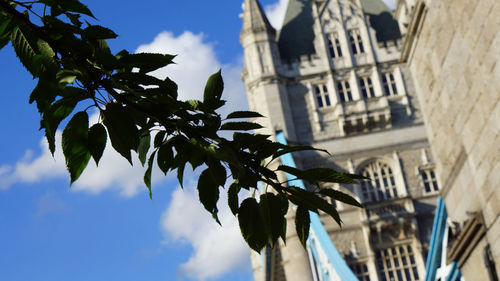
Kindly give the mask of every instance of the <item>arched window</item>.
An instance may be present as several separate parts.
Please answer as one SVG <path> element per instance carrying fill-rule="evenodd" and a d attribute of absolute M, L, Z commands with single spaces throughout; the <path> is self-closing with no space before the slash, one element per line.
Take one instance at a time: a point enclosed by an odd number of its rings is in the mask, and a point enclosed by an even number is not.
<path fill-rule="evenodd" d="M 362 182 L 361 187 L 362 194 L 364 202 L 376 202 L 398 197 L 397 188 L 395 182 L 394 175 L 392 169 L 385 163 L 378 161 L 370 163 L 361 170 L 361 174 L 371 179 L 371 181 L 366 181 Z"/>

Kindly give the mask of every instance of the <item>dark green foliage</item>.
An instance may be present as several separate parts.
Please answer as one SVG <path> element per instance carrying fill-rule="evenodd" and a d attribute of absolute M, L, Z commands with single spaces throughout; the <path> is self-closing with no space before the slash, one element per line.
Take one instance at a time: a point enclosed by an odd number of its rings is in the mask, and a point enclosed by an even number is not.
<path fill-rule="evenodd" d="M 346 203 L 347 204 L 359 207 L 364 207 L 358 201 L 349 195 L 345 193 L 336 190 L 330 189 L 321 189 L 319 193 L 327 196 L 335 200 Z"/>
<path fill-rule="evenodd" d="M 310 222 L 310 220 L 309 209 L 303 205 L 299 205 L 297 208 L 295 216 L 295 221 L 296 231 L 300 241 L 304 247 L 306 247 L 306 243 L 309 236 Z"/>
<path fill-rule="evenodd" d="M 241 204 L 238 213 L 238 218 L 240 229 L 245 240 L 252 249 L 258 252 L 267 244 L 267 236 L 266 234 L 264 220 L 263 220 L 259 206 L 255 198 L 246 198 Z"/>
<path fill-rule="evenodd" d="M 220 224 L 217 215 L 218 210 L 216 205 L 218 201 L 219 197 L 219 185 L 216 178 L 214 177 L 214 173 L 209 168 L 204 170 L 201 174 L 199 178 L 197 189 L 198 189 L 199 199 L 207 211 L 209 211 L 217 222 Z"/>
<path fill-rule="evenodd" d="M 272 193 L 264 193 L 260 197 L 259 205 L 267 235 L 267 240 L 271 247 L 273 247 L 278 238 L 286 231 L 286 221 L 285 216 L 288 210 L 288 200 L 281 195 L 276 195 Z"/>
<path fill-rule="evenodd" d="M 147 152 L 149 151 L 151 140 L 151 136 L 148 131 L 148 133 L 142 136 L 141 137 L 139 142 L 138 151 L 138 157 L 141 162 L 141 163 L 144 167 L 145 161 L 146 163 Z"/>
<path fill-rule="evenodd" d="M 100 158 L 101 158 L 105 148 L 107 139 L 106 129 L 105 128 L 102 124 L 98 123 L 92 126 L 89 130 L 88 139 L 88 146 L 92 157 L 96 163 L 96 165 L 98 165 Z"/>
<path fill-rule="evenodd" d="M 220 129 L 223 130 L 229 130 L 233 131 L 238 130 L 250 130 L 259 129 L 263 127 L 259 124 L 250 122 L 228 122 L 224 124 L 223 124 Z"/>
<path fill-rule="evenodd" d="M 205 103 L 210 106 L 213 103 L 220 101 L 222 94 L 224 85 L 223 82 L 221 74 L 221 70 L 218 71 L 218 72 L 210 76 L 206 84 L 204 92 L 203 101 Z"/>
<path fill-rule="evenodd" d="M 288 146 L 271 141 L 269 135 L 252 134 L 252 130 L 263 128 L 259 123 L 233 119 L 262 118 L 261 114 L 249 111 L 238 111 L 228 114 L 224 120 L 218 112 L 225 102 L 222 98 L 224 86 L 221 70 L 210 76 L 204 89 L 203 100 L 182 101 L 178 99 L 177 84 L 168 78 L 158 79 L 149 73 L 173 63 L 174 56 L 159 54 L 131 54 L 125 50 L 113 54 L 105 40 L 117 37 L 113 30 L 91 23 L 93 16 L 89 8 L 77 0 L 44 0 L 14 3 L 10 0 L 0 0 L 0 49 L 10 41 L 20 61 L 38 82 L 28 101 L 35 104 L 41 115 L 40 129 L 44 130 L 51 153 L 55 152 L 55 137 L 60 125 L 66 118 L 70 118 L 62 134 L 62 147 L 72 184 L 81 174 L 92 156 L 97 165 L 103 154 L 108 137 L 114 150 L 133 164 L 132 157 L 136 155 L 145 168 L 144 181 L 151 198 L 153 168 L 157 165 L 163 173 L 175 172 L 182 187 L 185 167 L 189 163 L 193 169 L 202 168 L 198 184 L 199 200 L 217 222 L 219 194 L 221 188 L 228 186 L 228 204 L 233 214 L 238 217 L 242 235 L 252 249 L 259 251 L 267 244 L 275 246 L 280 236 L 285 242 L 287 222 L 285 218 L 290 202 L 297 204 L 296 230 L 304 246 L 309 232 L 309 211 L 323 211 L 340 223 L 340 219 L 334 206 L 321 197 L 326 196 L 352 205 L 361 206 L 353 197 L 335 190 L 319 188 L 324 183 L 356 184 L 363 177 L 339 172 L 325 168 L 302 170 L 286 166 L 271 169 L 270 163 L 286 153 L 315 149 L 308 146 Z M 302 190 L 280 181 L 277 173 L 286 172 L 317 186 L 320 192 Z M 99 123 L 90 125 L 87 110 L 91 108 L 99 112 Z M 33 22 L 28 18 L 37 4 L 42 12 L 41 21 Z M 265 189 L 259 200 L 255 199 L 259 183 Z M 220 134 L 226 130 L 236 131 L 229 140 Z M 243 189 L 248 196 L 239 204 Z M 76 107 L 79 111 L 71 116 Z"/>
<path fill-rule="evenodd" d="M 235 183 L 231 184 L 228 190 L 228 205 L 232 213 L 235 215 L 238 213 L 239 205 L 238 198 L 238 194 L 241 188 L 239 187 L 237 182 L 233 182 Z"/>
<path fill-rule="evenodd" d="M 70 174 L 71 182 L 72 183 L 77 179 L 86 167 L 91 155 L 88 146 L 88 131 L 89 129 L 88 116 L 86 112 L 77 112 L 68 123 L 62 134 L 62 147 L 64 156 L 65 156 L 67 168 Z"/>
<path fill-rule="evenodd" d="M 246 118 L 252 118 L 265 117 L 260 114 L 260 113 L 249 111 L 236 111 L 231 113 L 225 118 L 229 119 Z"/>
<path fill-rule="evenodd" d="M 138 145 L 139 139 L 137 138 L 138 130 L 136 124 L 125 106 L 117 103 L 110 103 L 106 105 L 106 109 L 102 111 L 103 117 L 103 122 L 107 129 L 113 148 L 129 161 L 132 165 L 131 150 L 136 150 Z"/>

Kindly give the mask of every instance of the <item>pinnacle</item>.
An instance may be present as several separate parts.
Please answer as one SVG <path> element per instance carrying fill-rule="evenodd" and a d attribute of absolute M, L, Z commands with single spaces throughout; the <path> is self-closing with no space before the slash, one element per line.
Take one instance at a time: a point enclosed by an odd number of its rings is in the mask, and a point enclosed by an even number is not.
<path fill-rule="evenodd" d="M 258 0 L 244 0 L 243 7 L 243 24 L 242 31 L 244 32 L 248 31 L 255 32 L 265 32 L 275 34 L 275 30 L 274 29 L 269 22 Z"/>

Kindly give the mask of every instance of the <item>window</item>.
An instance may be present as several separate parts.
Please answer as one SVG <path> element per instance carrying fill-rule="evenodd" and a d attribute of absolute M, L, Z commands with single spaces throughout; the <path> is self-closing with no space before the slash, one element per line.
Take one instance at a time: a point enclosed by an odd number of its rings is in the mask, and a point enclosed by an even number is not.
<path fill-rule="evenodd" d="M 397 90 L 395 81 L 394 76 L 392 73 L 385 73 L 383 74 L 382 75 L 382 80 L 384 89 L 386 96 L 398 95 L 397 94 Z"/>
<path fill-rule="evenodd" d="M 340 42 L 337 33 L 332 33 L 328 35 L 328 40 L 327 38 L 328 43 L 328 47 L 331 58 L 335 58 L 342 57 L 342 52 Z"/>
<path fill-rule="evenodd" d="M 351 269 L 358 279 L 360 281 L 370 281 L 369 273 L 367 265 L 364 263 L 356 263 L 358 264 L 353 264 L 349 265 Z"/>
<path fill-rule="evenodd" d="M 342 102 L 348 102 L 353 100 L 350 86 L 349 82 L 347 80 L 337 81 L 337 87 L 339 94 L 341 103 Z"/>
<path fill-rule="evenodd" d="M 323 108 L 331 105 L 327 88 L 325 85 L 315 85 L 314 87 L 316 99 L 317 99 L 318 107 Z"/>
<path fill-rule="evenodd" d="M 376 251 L 376 257 L 377 269 L 380 277 L 380 281 L 413 281 L 420 280 L 414 254 L 410 245 L 403 245 L 401 246 L 393 247 Z"/>
<path fill-rule="evenodd" d="M 371 181 L 364 181 L 361 185 L 362 195 L 365 202 L 369 202 L 371 201 L 375 202 L 389 199 L 398 197 L 397 188 L 395 182 L 394 176 L 391 168 L 387 164 L 377 161 L 368 165 L 361 171 L 362 175 L 372 179 Z"/>
<path fill-rule="evenodd" d="M 425 193 L 430 193 L 435 192 L 439 190 L 439 188 L 435 174 L 433 170 L 431 169 L 427 169 L 425 170 L 421 170 L 420 173 L 424 185 Z"/>
<path fill-rule="evenodd" d="M 349 31 L 350 40 L 351 48 L 354 54 L 360 54 L 365 52 L 359 29 L 354 29 Z"/>
<path fill-rule="evenodd" d="M 375 94 L 373 85 L 372 81 L 370 77 L 360 77 L 359 82 L 360 80 L 360 85 L 363 98 L 368 99 L 366 98 L 371 98 L 375 97 Z"/>

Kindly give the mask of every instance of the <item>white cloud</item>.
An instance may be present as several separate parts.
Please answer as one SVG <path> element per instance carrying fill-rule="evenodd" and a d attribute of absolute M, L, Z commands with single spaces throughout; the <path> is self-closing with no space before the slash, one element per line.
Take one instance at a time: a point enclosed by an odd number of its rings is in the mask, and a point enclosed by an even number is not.
<path fill-rule="evenodd" d="M 40 142 L 40 147 L 42 152 L 40 156 L 34 159 L 34 152 L 31 150 L 27 150 L 22 158 L 13 166 L 9 165 L 5 165 L 0 168 L 0 189 L 5 189 L 16 183 L 33 183 L 44 179 L 46 180 L 55 178 L 68 177 L 64 162 L 64 158 L 60 149 L 56 150 L 54 157 L 50 154 L 46 140 L 42 139 Z M 61 133 L 58 131 L 56 138 L 60 144 Z"/>
<path fill-rule="evenodd" d="M 288 3 L 288 0 L 277 0 L 279 1 L 273 4 L 267 5 L 264 8 L 266 15 L 272 26 L 276 29 L 281 29 L 285 14 Z"/>
<path fill-rule="evenodd" d="M 129 197 L 134 195 L 145 187 L 142 181 L 145 168 L 141 166 L 137 159 L 133 160 L 134 166 L 132 166 L 120 155 L 111 148 L 108 139 L 108 144 L 102 157 L 98 168 L 92 158 L 86 169 L 78 180 L 72 185 L 72 190 L 79 191 L 83 191 L 96 194 L 106 190 L 116 190 L 122 195 Z M 66 169 L 65 163 L 60 144 L 62 132 L 58 131 L 56 135 L 56 151 L 53 157 L 48 148 L 47 142 L 44 137 L 40 142 L 40 146 L 41 154 L 35 158 L 32 150 L 27 150 L 23 158 L 19 160 L 14 166 L 5 165 L 0 168 L 0 189 L 5 189 L 16 183 L 23 183 L 30 184 L 51 179 L 65 179 L 69 182 L 69 175 Z M 164 177 L 158 169 L 153 170 L 153 183 L 157 183 Z M 96 120 L 96 115 L 92 115 L 89 119 Z"/>
<path fill-rule="evenodd" d="M 249 262 L 249 249 L 242 237 L 239 228 L 237 220 L 232 214 L 225 203 L 228 198 L 222 195 L 226 193 L 221 189 L 221 197 L 219 207 L 219 217 L 222 227 L 215 223 L 212 217 L 203 207 L 199 202 L 197 192 L 192 186 L 183 190 L 179 188 L 173 192 L 171 203 L 162 216 L 161 227 L 165 237 L 165 243 L 175 242 L 189 243 L 193 248 L 193 253 L 189 259 L 180 268 L 182 275 L 188 278 L 199 280 L 215 279 L 233 270 L 248 268 Z"/>

